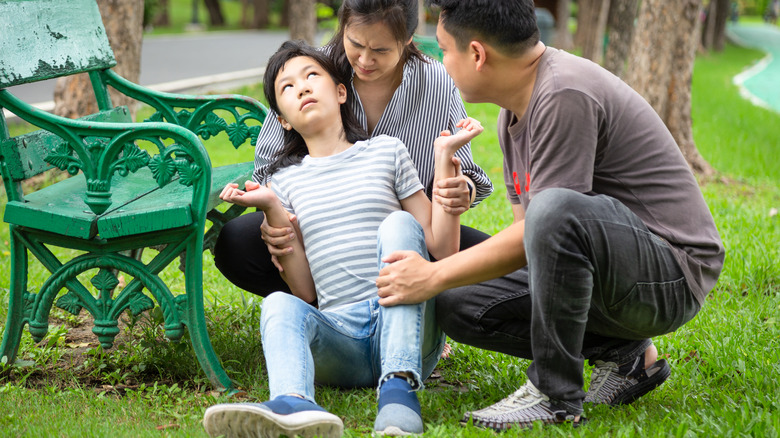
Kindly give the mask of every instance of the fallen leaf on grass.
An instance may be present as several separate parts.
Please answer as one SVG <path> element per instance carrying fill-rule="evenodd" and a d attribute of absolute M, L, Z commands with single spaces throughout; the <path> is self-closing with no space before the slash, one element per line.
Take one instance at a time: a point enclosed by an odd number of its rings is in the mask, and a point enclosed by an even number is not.
<path fill-rule="evenodd" d="M 92 344 L 88 342 L 83 342 L 81 343 L 67 343 L 66 346 L 73 349 L 78 348 L 88 347 Z"/>
<path fill-rule="evenodd" d="M 182 427 L 178 424 L 168 424 L 166 425 L 161 425 L 156 427 L 157 430 L 163 430 L 171 428 L 177 428 Z"/>

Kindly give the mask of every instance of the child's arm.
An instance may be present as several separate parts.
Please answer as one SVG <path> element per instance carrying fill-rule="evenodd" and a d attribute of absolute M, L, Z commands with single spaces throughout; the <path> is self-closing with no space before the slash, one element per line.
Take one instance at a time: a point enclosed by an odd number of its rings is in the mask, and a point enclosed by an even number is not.
<path fill-rule="evenodd" d="M 421 224 L 425 232 L 427 247 L 432 256 L 437 259 L 442 259 L 457 252 L 460 244 L 460 225 L 459 216 L 447 213 L 435 196 L 432 204 L 422 192 L 419 192 L 401 201 L 402 207 L 414 215 Z M 456 176 L 460 171 L 459 161 L 454 157 L 456 151 L 482 132 L 483 128 L 477 120 L 470 118 L 459 121 L 456 126 L 462 129 L 453 135 L 448 131 L 443 131 L 440 136 L 434 142 L 435 162 L 434 187 L 436 181 Z"/>
<path fill-rule="evenodd" d="M 238 189 L 237 184 L 228 184 L 220 194 L 220 198 L 224 201 L 248 207 L 256 207 L 264 212 L 267 222 L 271 227 L 282 228 L 287 227 L 295 230 L 297 236 L 301 235 L 297 225 L 291 222 L 287 212 L 274 192 L 269 188 L 247 180 L 246 191 Z M 317 297 L 308 262 L 301 239 L 294 239 L 288 243 L 293 249 L 291 253 L 277 257 L 283 268 L 280 274 L 294 294 L 308 303 L 314 301 Z"/>

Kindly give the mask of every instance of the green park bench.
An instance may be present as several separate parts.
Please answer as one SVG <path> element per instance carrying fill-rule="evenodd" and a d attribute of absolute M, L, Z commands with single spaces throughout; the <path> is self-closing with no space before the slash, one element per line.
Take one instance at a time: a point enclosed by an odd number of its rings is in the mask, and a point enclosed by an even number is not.
<path fill-rule="evenodd" d="M 244 211 L 238 206 L 217 211 L 220 190 L 229 182 L 242 182 L 251 177 L 253 162 L 213 167 L 201 140 L 225 135 L 235 147 L 255 141 L 267 111 L 257 100 L 238 95 L 196 96 L 155 92 L 123 79 L 110 69 L 117 65 L 95 0 L 1 0 L 0 11 L 0 169 L 8 199 L 3 220 L 9 224 L 11 265 L 8 315 L 0 351 L 0 361 L 14 364 L 25 324 L 36 343 L 47 335 L 49 314 L 54 305 L 76 315 L 84 308 L 94 317 L 94 330 L 103 348 L 111 348 L 119 331 L 118 320 L 126 310 L 136 315 L 159 305 L 163 313 L 165 334 L 170 340 L 180 340 L 187 329 L 198 361 L 215 388 L 231 392 L 235 390 L 212 347 L 206 328 L 203 299 L 203 249 L 213 243 L 223 223 Z M 78 119 L 63 118 L 41 111 L 15 97 L 6 87 L 76 74 L 88 72 L 100 112 Z M 113 107 L 107 86 L 151 106 L 157 111 L 148 119 L 134 124 L 126 107 Z M 182 254 L 185 290 L 174 293 L 158 274 Z M 55 167 L 71 173 L 71 177 L 38 190 L 28 189 L 22 182 Z M 41 130 L 11 138 L 2 111 L 3 107 Z M 33 255 L 48 272 L 42 284 L 28 285 L 29 255 Z M 138 257 L 145 248 L 154 248 L 153 257 Z M 123 288 L 118 288 L 120 275 L 128 280 Z"/>

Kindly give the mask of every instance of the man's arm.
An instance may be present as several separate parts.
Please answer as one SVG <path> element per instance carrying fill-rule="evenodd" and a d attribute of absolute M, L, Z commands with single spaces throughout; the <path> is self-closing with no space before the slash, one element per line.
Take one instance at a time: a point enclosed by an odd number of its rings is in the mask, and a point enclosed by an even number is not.
<path fill-rule="evenodd" d="M 525 219 L 525 211 L 522 205 L 520 204 L 511 204 L 512 211 L 513 215 L 513 223 L 516 223 L 521 221 Z"/>
<path fill-rule="evenodd" d="M 401 251 L 391 254 L 384 261 L 390 264 L 381 270 L 376 282 L 380 299 L 379 303 L 384 306 L 425 302 L 442 291 L 456 287 L 477 283 L 508 274 L 525 266 L 527 262 L 524 247 L 524 220 L 520 220 L 482 243 L 437 262 L 428 262 L 413 251 Z"/>

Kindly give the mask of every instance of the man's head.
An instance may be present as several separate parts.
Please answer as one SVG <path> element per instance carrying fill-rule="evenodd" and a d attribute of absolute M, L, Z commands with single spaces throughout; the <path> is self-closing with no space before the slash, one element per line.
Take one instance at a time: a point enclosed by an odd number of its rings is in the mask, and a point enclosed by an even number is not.
<path fill-rule="evenodd" d="M 436 36 L 444 57 L 442 61 L 465 101 L 473 103 L 490 102 L 506 106 L 507 87 L 516 90 L 529 83 L 528 79 L 514 74 L 525 67 L 524 63 L 529 54 L 536 56 L 535 50 L 539 44 L 539 31 L 537 26 L 534 5 L 531 0 L 433 0 L 432 4 L 440 7 L 441 11 Z"/>
<path fill-rule="evenodd" d="M 471 41 L 477 40 L 488 44 L 506 56 L 513 57 L 519 57 L 532 48 L 539 42 L 540 33 L 536 21 L 535 8 L 533 0 L 431 0 L 431 5 L 439 7 L 441 11 L 440 18 L 440 26 L 454 38 L 458 50 L 465 51 Z"/>

